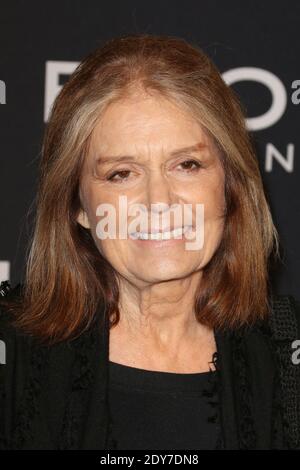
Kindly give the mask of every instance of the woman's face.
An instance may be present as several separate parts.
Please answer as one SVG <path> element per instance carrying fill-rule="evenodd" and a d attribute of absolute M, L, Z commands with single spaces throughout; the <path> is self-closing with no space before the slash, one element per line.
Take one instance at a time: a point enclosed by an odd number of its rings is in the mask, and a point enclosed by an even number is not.
<path fill-rule="evenodd" d="M 116 102 L 108 107 L 92 133 L 89 152 L 84 163 L 80 186 L 80 197 L 83 209 L 78 216 L 78 222 L 90 229 L 98 249 L 118 273 L 136 286 L 144 286 L 163 281 L 180 279 L 202 270 L 212 257 L 220 242 L 223 231 L 224 189 L 224 172 L 215 146 L 195 120 L 175 104 L 158 95 L 152 96 L 140 94 L 125 100 Z M 97 207 L 106 204 L 115 209 L 116 233 L 110 232 L 108 239 L 98 235 L 113 225 L 108 225 L 101 231 L 100 220 L 108 220 L 108 214 L 113 215 L 113 212 L 96 213 Z M 202 231 L 204 237 L 202 246 L 195 249 L 187 248 L 187 242 L 196 241 L 183 234 L 185 229 Z M 148 239 L 134 239 L 127 233 L 126 237 L 120 238 L 119 230 L 127 225 L 129 233 L 141 231 L 148 233 Z M 139 213 L 148 223 L 148 227 L 131 225 Z M 182 220 L 173 218 L 171 208 L 175 203 L 181 210 Z M 166 239 L 153 241 L 151 233 L 156 230 L 163 232 Z M 189 223 L 185 223 L 185 210 L 192 207 L 192 229 Z M 141 204 L 142 212 L 128 214 L 129 207 L 134 204 Z M 126 203 L 126 207 L 120 208 L 120 195 Z M 203 205 L 204 213 L 197 212 L 196 206 Z M 176 235 L 169 232 L 174 228 L 180 228 Z"/>

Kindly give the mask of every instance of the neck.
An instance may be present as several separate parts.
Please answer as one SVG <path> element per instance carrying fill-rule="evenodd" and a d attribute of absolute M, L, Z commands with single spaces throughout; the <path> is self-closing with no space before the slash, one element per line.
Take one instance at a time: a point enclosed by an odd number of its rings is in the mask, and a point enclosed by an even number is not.
<path fill-rule="evenodd" d="M 119 304 L 120 316 L 119 328 L 132 337 L 136 337 L 137 335 L 150 343 L 158 345 L 162 347 L 166 346 L 169 350 L 177 349 L 178 345 L 184 340 L 190 341 L 208 333 L 208 328 L 200 323 L 195 317 L 194 304 L 195 295 L 200 285 L 202 272 L 196 272 L 189 276 L 183 279 L 178 279 L 157 283 L 140 288 L 135 287 L 123 278 L 120 282 L 120 300 Z"/>

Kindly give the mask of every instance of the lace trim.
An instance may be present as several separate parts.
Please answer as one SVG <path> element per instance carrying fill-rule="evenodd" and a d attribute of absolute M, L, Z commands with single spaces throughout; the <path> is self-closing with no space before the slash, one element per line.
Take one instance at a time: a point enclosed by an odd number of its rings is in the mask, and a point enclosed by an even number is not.
<path fill-rule="evenodd" d="M 208 403 L 209 403 L 212 409 L 212 415 L 208 419 L 208 423 L 214 423 L 218 425 L 218 432 L 215 450 L 219 450 L 224 448 L 224 443 L 220 419 L 220 414 L 221 409 L 220 406 L 220 374 L 219 357 L 219 353 L 216 351 L 213 355 L 212 361 L 209 363 L 214 365 L 215 373 L 210 366 L 209 384 L 208 388 L 203 391 L 202 396 L 209 399 Z"/>
<path fill-rule="evenodd" d="M 96 338 L 97 329 L 93 328 L 90 331 L 86 332 L 72 342 L 75 349 L 75 356 L 71 379 L 71 388 L 69 397 L 63 420 L 60 440 L 59 445 L 59 450 L 74 449 L 78 449 L 80 424 L 85 414 L 85 407 L 88 390 L 91 386 L 94 380 L 94 372 L 91 365 L 93 362 L 93 352 L 95 348 Z"/>
<path fill-rule="evenodd" d="M 281 386 L 276 396 L 275 409 L 276 420 L 274 420 L 274 437 L 277 438 L 279 423 L 279 413 L 282 418 L 283 443 L 284 447 L 290 449 L 299 449 L 300 443 L 300 432 L 299 428 L 300 410 L 298 396 L 299 392 L 300 378 L 299 366 L 295 367 L 292 362 L 291 357 L 292 352 L 291 345 L 298 335 L 298 325 L 294 314 L 295 306 L 292 296 L 278 296 L 273 301 L 272 309 L 276 312 L 271 318 L 270 324 L 270 328 L 275 335 L 272 335 L 271 346 L 276 358 L 276 370 L 278 382 Z"/>
<path fill-rule="evenodd" d="M 46 348 L 41 348 L 36 344 L 32 345 L 31 358 L 31 367 L 30 374 L 26 383 L 23 398 L 17 413 L 16 424 L 12 433 L 12 438 L 9 444 L 10 449 L 22 449 L 25 443 L 33 440 L 34 436 L 32 428 L 35 416 L 39 414 L 38 406 L 38 398 L 41 392 L 42 374 L 46 369 L 48 361 L 47 350 Z"/>
<path fill-rule="evenodd" d="M 252 411 L 253 409 L 253 398 L 249 376 L 250 376 L 249 365 L 246 358 L 245 344 L 243 340 L 243 334 L 240 330 L 233 335 L 233 360 L 235 372 L 235 376 L 238 384 L 239 396 L 239 400 L 237 404 L 239 408 L 239 430 L 238 434 L 239 444 L 239 449 L 255 449 L 256 443 L 256 435 Z"/>

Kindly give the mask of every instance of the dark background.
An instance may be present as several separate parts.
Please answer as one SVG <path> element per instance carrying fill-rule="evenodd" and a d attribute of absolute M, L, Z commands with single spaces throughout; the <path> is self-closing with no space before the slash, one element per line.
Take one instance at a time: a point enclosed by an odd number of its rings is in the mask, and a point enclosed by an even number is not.
<path fill-rule="evenodd" d="M 238 67 L 254 67 L 264 69 L 276 75 L 282 83 L 287 93 L 287 107 L 280 120 L 266 129 L 253 131 L 266 192 L 281 240 L 283 263 L 271 277 L 279 293 L 289 293 L 300 299 L 300 250 L 298 242 L 300 233 L 299 170 L 300 146 L 299 128 L 300 106 L 292 103 L 292 81 L 300 79 L 299 61 L 300 53 L 299 31 L 300 21 L 300 1 L 283 2 L 261 1 L 169 1 L 99 1 L 95 0 L 79 1 L 1 1 L 0 8 L 0 79 L 6 83 L 6 103 L 0 106 L 0 202 L 1 218 L 0 247 L 0 281 L 9 278 L 13 284 L 21 281 L 24 274 L 25 256 L 32 223 L 32 211 L 37 182 L 37 167 L 40 154 L 44 126 L 45 68 L 47 61 L 78 62 L 86 55 L 109 38 L 132 33 L 163 34 L 182 37 L 199 46 L 210 56 L 222 73 Z M 232 85 L 239 95 L 246 109 L 248 118 L 265 113 L 271 105 L 271 94 L 267 87 L 253 81 L 244 81 Z M 293 160 L 292 171 L 288 171 L 275 158 L 271 172 L 266 170 L 266 148 L 270 143 L 287 159 L 287 144 L 293 145 Z M 61 85 L 66 80 L 67 76 L 61 76 Z"/>

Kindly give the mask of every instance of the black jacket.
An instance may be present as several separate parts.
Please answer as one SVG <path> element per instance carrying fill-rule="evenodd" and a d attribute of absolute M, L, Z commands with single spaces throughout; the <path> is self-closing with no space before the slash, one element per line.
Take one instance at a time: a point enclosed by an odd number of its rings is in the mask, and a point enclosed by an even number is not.
<path fill-rule="evenodd" d="M 0 449 L 110 449 L 110 423 L 108 405 L 108 359 L 109 336 L 108 319 L 102 302 L 100 302 L 92 326 L 78 338 L 51 346 L 41 346 L 35 338 L 15 330 L 10 323 L 10 316 L 3 307 L 0 311 L 0 338 L 6 345 L 6 363 L 0 366 Z M 219 407 L 223 437 L 221 449 L 300 449 L 300 366 L 292 362 L 292 342 L 300 338 L 300 304 L 291 296 L 277 296 L 272 298 L 272 313 L 268 322 L 260 323 L 250 328 L 225 332 L 215 331 L 218 356 L 217 367 L 220 403 Z M 14 289 L 10 289 L 7 295 L 18 295 L 20 283 Z"/>

